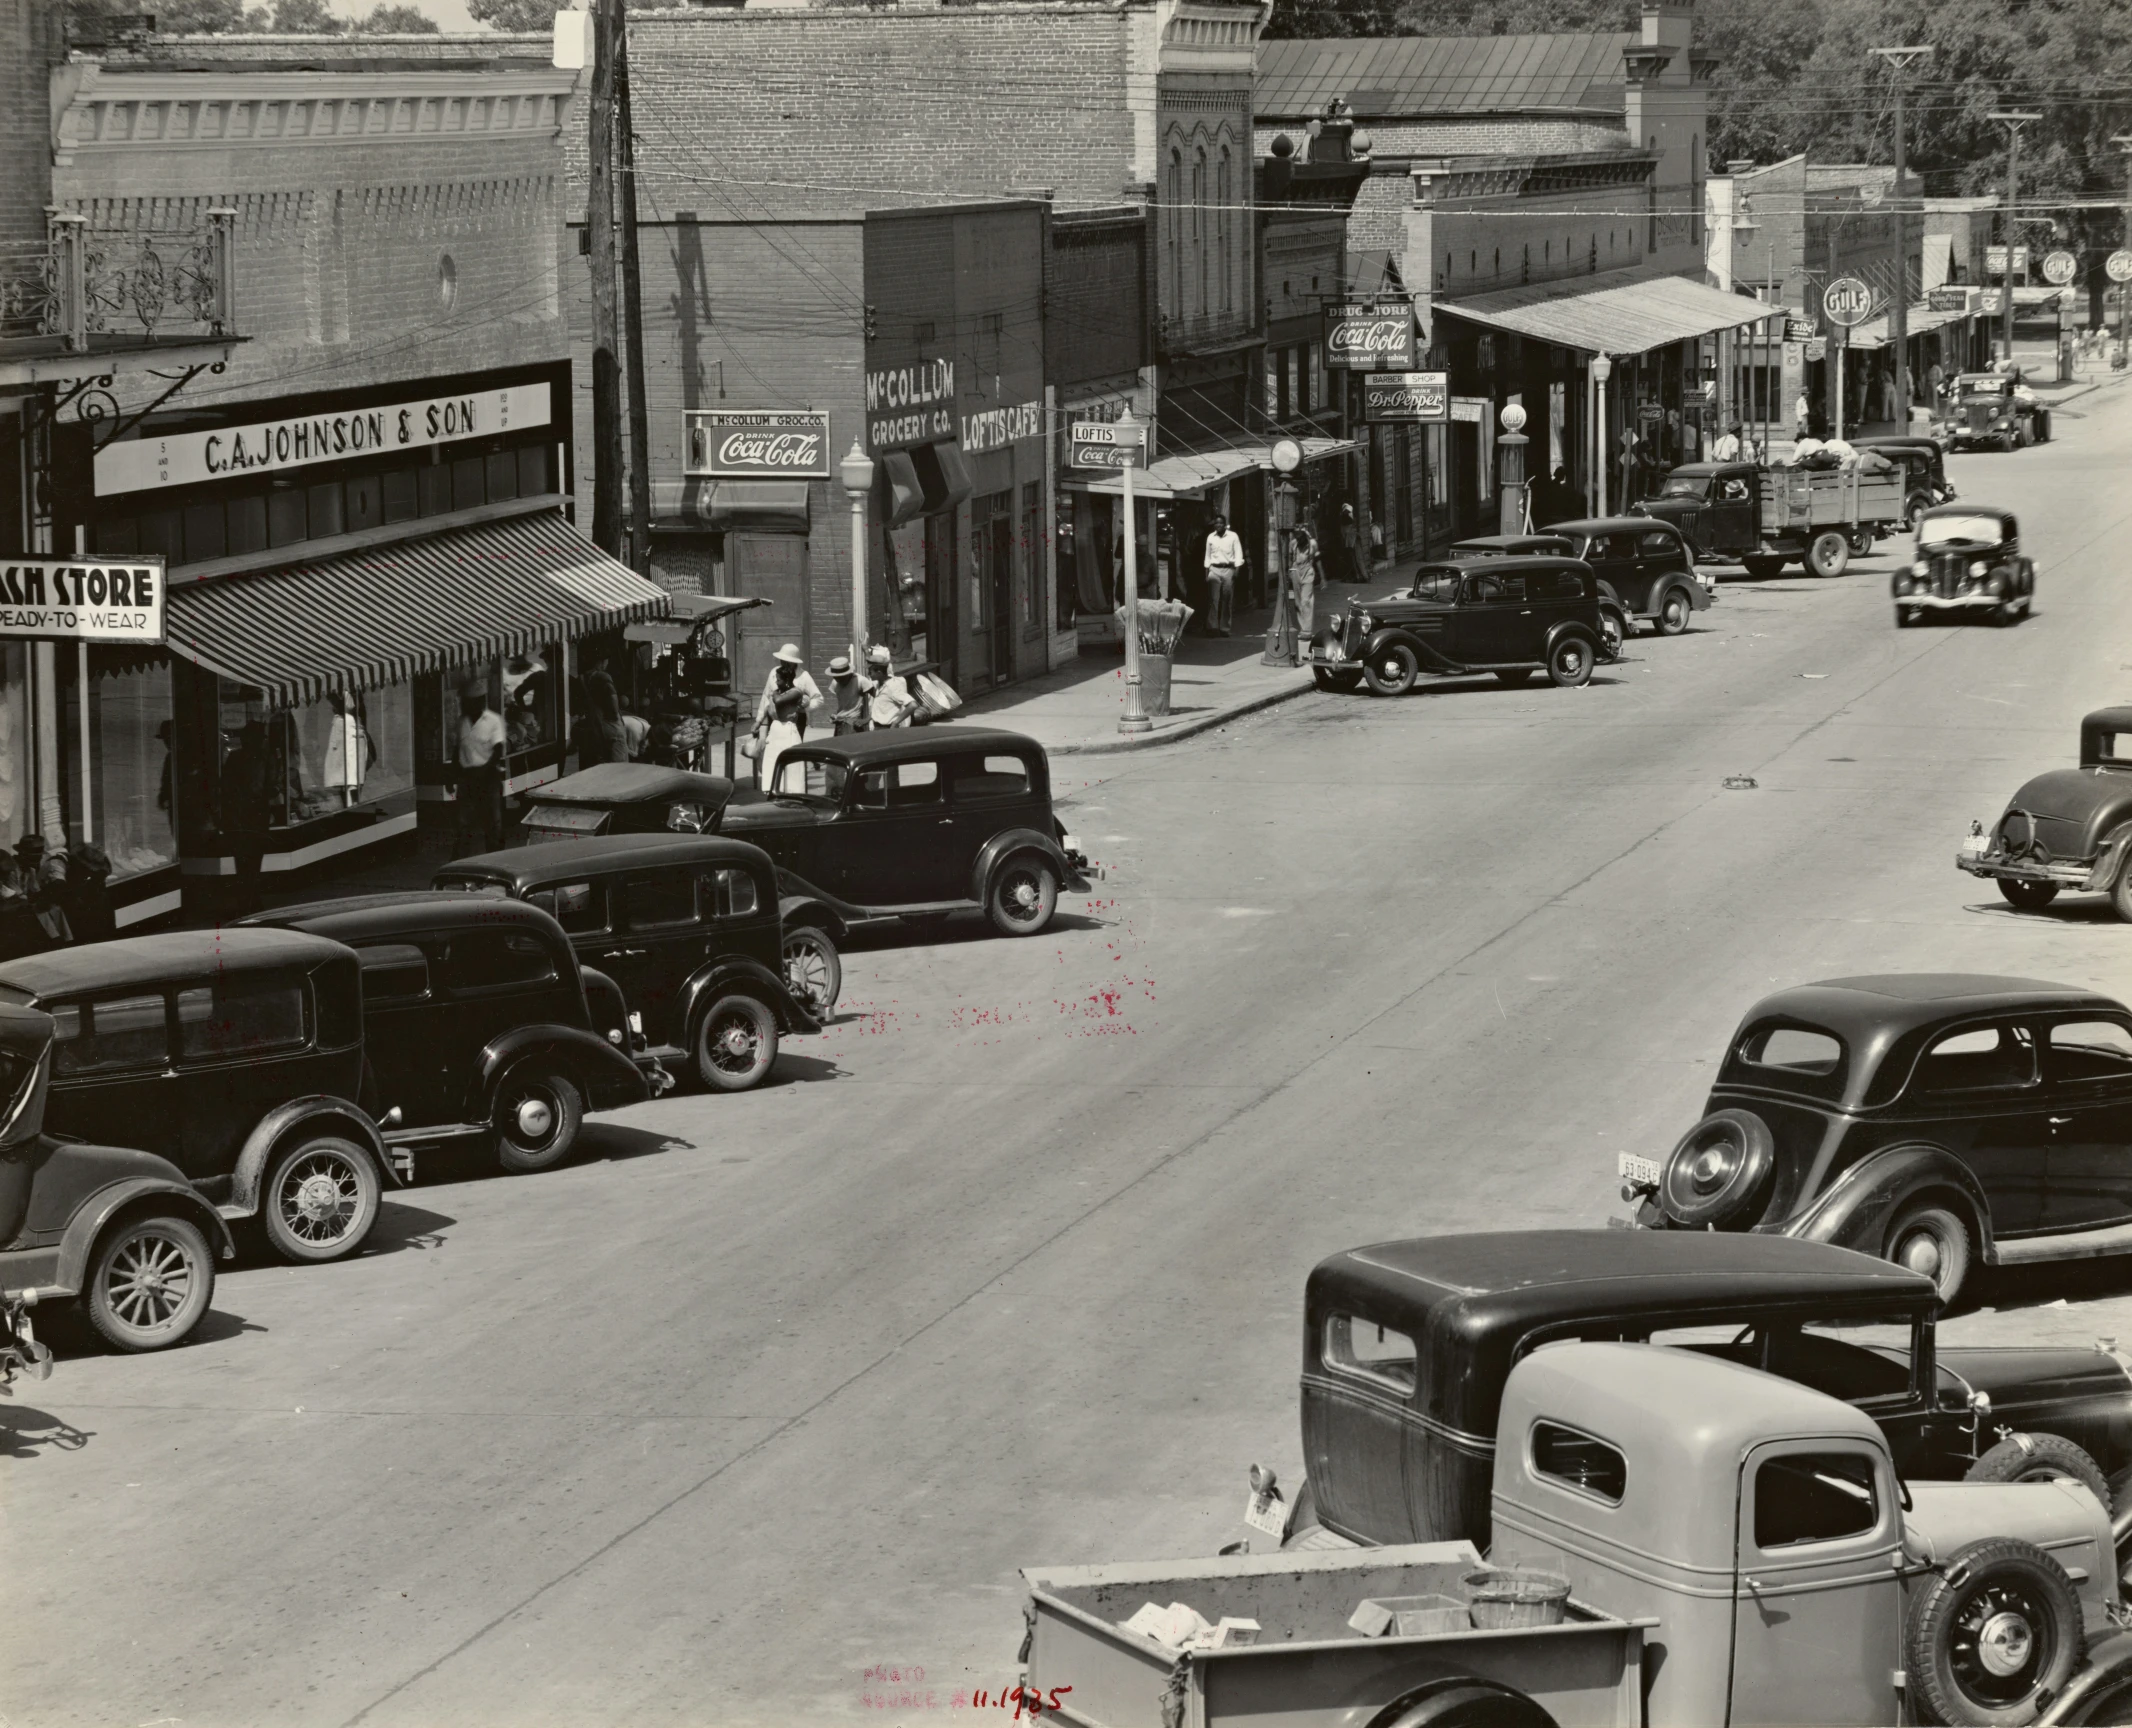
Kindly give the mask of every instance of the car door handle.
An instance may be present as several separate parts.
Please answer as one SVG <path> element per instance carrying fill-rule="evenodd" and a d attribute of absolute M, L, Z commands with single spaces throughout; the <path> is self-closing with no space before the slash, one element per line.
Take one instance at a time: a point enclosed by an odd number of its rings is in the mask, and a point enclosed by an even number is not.
<path fill-rule="evenodd" d="M 936 825 L 943 826 L 953 826 L 953 818 L 943 818 L 937 820 Z"/>
<path fill-rule="evenodd" d="M 2066 1125 L 2075 1120 L 2074 1116 L 2052 1116 L 2048 1118 L 2050 1125 L 2054 1127 Z"/>
<path fill-rule="evenodd" d="M 607 951 L 604 958 L 640 957 L 645 954 L 646 950 L 639 948 L 623 948 L 615 950 Z"/>

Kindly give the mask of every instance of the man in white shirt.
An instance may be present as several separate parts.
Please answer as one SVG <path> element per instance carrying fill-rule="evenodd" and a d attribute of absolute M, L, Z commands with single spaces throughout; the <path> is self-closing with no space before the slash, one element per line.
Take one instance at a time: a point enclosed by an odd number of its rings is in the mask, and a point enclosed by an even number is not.
<path fill-rule="evenodd" d="M 499 850 L 503 843 L 503 805 L 507 733 L 503 718 L 489 706 L 487 684 L 473 680 L 462 689 L 455 761 L 458 780 L 458 823 L 454 858 Z"/>
<path fill-rule="evenodd" d="M 1741 423 L 1733 422 L 1727 430 L 1712 441 L 1710 448 L 1710 458 L 1715 461 L 1728 462 L 1739 460 L 1741 456 Z"/>
<path fill-rule="evenodd" d="M 1232 632 L 1235 582 L 1244 565 L 1244 551 L 1240 536 L 1228 528 L 1225 516 L 1216 514 L 1206 541 L 1204 555 L 1208 602 L 1206 624 L 1209 635 L 1228 636 Z"/>
<path fill-rule="evenodd" d="M 875 729 L 885 729 L 908 724 L 920 706 L 906 679 L 894 673 L 891 651 L 884 645 L 876 644 L 869 652 L 868 660 L 872 680 L 868 708 L 869 725 Z"/>

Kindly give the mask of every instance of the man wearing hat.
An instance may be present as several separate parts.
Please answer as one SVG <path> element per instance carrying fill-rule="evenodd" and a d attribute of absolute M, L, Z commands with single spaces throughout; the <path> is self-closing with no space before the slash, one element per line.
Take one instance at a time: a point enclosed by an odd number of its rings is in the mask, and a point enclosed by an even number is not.
<path fill-rule="evenodd" d="M 831 660 L 827 669 L 832 681 L 834 734 L 843 735 L 867 729 L 870 723 L 868 704 L 873 687 L 870 681 L 857 672 L 849 655 L 840 654 Z"/>
<path fill-rule="evenodd" d="M 810 715 L 822 709 L 824 699 L 817 684 L 803 667 L 800 651 L 796 644 L 788 642 L 778 649 L 754 716 L 754 726 L 759 733 L 775 717 L 775 702 L 779 690 L 798 688 L 805 698 L 805 712 Z"/>
<path fill-rule="evenodd" d="M 1713 461 L 1728 462 L 1741 460 L 1743 423 L 1736 420 L 1731 422 L 1726 431 L 1713 440 L 1710 446 L 1710 456 Z"/>
<path fill-rule="evenodd" d="M 920 705 L 905 679 L 894 674 L 892 654 L 886 644 L 877 644 L 869 652 L 872 694 L 868 705 L 870 725 L 874 728 L 890 728 L 907 723 Z"/>
<path fill-rule="evenodd" d="M 453 858 L 464 857 L 501 849 L 503 842 L 503 817 L 507 732 L 502 718 L 489 705 L 487 683 L 470 680 L 461 691 L 455 762 L 458 780 L 458 825 Z"/>

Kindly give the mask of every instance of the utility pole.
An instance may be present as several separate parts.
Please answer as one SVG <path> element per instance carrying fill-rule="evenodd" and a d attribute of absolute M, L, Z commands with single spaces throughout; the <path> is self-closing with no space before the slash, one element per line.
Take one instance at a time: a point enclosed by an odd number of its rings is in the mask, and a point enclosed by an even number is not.
<path fill-rule="evenodd" d="M 642 292 L 638 237 L 633 126 L 627 58 L 626 0 L 607 0 L 615 18 L 614 123 L 619 160 L 620 258 L 623 298 L 624 343 L 628 394 L 630 532 L 630 564 L 641 574 L 649 574 L 651 503 L 649 434 L 644 361 Z"/>
<path fill-rule="evenodd" d="M 2041 114 L 2011 111 L 1992 111 L 1987 118 L 2006 127 L 2010 139 L 2006 186 L 2005 249 L 2005 268 L 2002 278 L 2002 339 L 2005 360 L 2010 364 L 2013 356 L 2014 314 L 2013 291 L 2013 272 L 2015 255 L 2018 189 L 2019 140 L 2022 127 L 2042 119 Z"/>
<path fill-rule="evenodd" d="M 2126 201 L 2123 216 L 2122 247 L 2132 251 L 2132 133 L 2114 135 L 2112 142 L 2125 155 L 2127 175 Z M 2126 299 L 2132 296 L 2132 283 L 2115 283 L 2118 313 L 2116 365 L 2122 367 L 2126 362 Z"/>
<path fill-rule="evenodd" d="M 1889 339 L 1893 352 L 1895 392 L 1899 418 L 1897 432 L 1907 434 L 1910 429 L 1910 389 L 1907 362 L 1907 311 L 1908 305 L 1907 246 L 1910 224 L 1905 188 L 1907 174 L 1904 104 L 1905 79 L 1911 67 L 1931 57 L 1936 50 L 1928 44 L 1872 50 L 1888 63 L 1892 75 L 1895 184 L 1891 203 L 1895 221 L 1893 291 L 1889 313 Z"/>
<path fill-rule="evenodd" d="M 592 89 L 589 121 L 587 246 L 591 280 L 593 324 L 592 377 L 593 437 L 593 541 L 612 556 L 621 555 L 619 497 L 622 476 L 613 172 L 615 116 L 615 83 L 621 0 L 594 0 Z"/>

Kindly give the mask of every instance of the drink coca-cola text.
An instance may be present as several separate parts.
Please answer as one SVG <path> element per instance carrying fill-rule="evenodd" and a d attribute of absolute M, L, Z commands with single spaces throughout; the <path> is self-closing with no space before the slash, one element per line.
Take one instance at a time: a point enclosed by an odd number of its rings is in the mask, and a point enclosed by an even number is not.
<path fill-rule="evenodd" d="M 821 462 L 821 445 L 818 435 L 811 433 L 767 433 L 739 431 L 728 433 L 718 444 L 718 458 L 721 465 L 750 465 L 792 470 L 811 470 Z"/>

